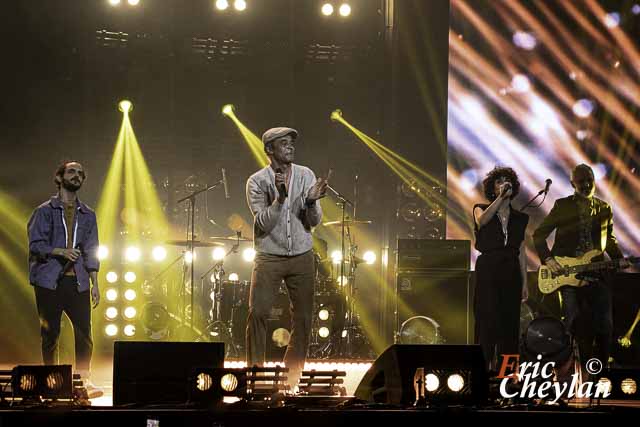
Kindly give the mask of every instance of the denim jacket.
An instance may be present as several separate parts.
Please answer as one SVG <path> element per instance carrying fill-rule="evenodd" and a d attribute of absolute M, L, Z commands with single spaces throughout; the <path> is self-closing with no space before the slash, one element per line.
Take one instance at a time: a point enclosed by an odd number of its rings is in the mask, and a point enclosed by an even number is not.
<path fill-rule="evenodd" d="M 68 248 L 67 227 L 73 227 L 73 247 L 78 248 L 82 253 L 73 266 L 78 282 L 78 292 L 89 290 L 89 272 L 99 270 L 99 262 L 97 256 L 97 252 L 99 244 L 97 224 L 95 212 L 78 199 L 74 224 L 66 224 L 63 203 L 57 194 L 35 209 L 28 223 L 29 255 L 29 280 L 32 285 L 50 289 L 56 289 L 59 276 L 68 260 L 61 257 L 52 256 L 53 248 Z"/>

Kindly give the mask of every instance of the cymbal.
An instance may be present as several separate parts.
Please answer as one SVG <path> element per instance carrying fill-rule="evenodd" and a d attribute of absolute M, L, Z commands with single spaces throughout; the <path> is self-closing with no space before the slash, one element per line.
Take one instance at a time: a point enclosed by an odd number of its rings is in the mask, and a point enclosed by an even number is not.
<path fill-rule="evenodd" d="M 250 242 L 254 240 L 241 236 L 240 237 L 236 236 L 230 236 L 226 237 L 220 236 L 211 236 L 213 237 L 208 237 L 213 240 L 230 241 Z"/>
<path fill-rule="evenodd" d="M 193 242 L 193 246 L 196 247 L 208 247 L 223 246 L 223 244 L 222 243 L 212 242 L 204 242 L 196 240 L 194 241 Z M 164 242 L 166 243 L 165 244 L 176 246 L 184 246 L 188 247 L 191 245 L 191 241 L 187 240 L 168 240 Z"/>
<path fill-rule="evenodd" d="M 344 221 L 344 225 L 351 225 L 368 224 L 372 224 L 372 220 L 354 220 L 350 219 Z M 343 222 L 339 220 L 335 221 L 326 222 L 322 225 L 327 226 L 341 226 Z"/>

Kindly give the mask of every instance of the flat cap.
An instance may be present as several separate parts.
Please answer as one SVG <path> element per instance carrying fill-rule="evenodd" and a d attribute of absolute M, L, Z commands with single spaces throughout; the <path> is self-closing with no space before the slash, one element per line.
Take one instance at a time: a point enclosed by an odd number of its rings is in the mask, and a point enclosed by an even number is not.
<path fill-rule="evenodd" d="M 283 136 L 291 134 L 294 140 L 298 135 L 298 131 L 294 129 L 286 127 L 276 127 L 266 130 L 262 136 L 262 140 L 263 144 L 265 144 Z"/>

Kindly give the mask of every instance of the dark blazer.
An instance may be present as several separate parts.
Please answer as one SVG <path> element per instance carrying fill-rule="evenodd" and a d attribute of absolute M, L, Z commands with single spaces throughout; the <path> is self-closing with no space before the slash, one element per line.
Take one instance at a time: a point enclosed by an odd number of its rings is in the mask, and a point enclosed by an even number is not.
<path fill-rule="evenodd" d="M 542 263 L 547 258 L 553 255 L 574 257 L 579 244 L 579 217 L 576 199 L 576 194 L 565 198 L 558 199 L 547 216 L 534 232 L 533 237 L 536 250 Z M 595 214 L 592 218 L 592 227 L 591 234 L 595 249 L 607 252 L 612 259 L 618 259 L 623 257 L 613 230 L 613 215 L 611 206 L 603 201 L 594 197 Z M 552 250 L 548 248 L 546 238 L 556 229 L 555 241 Z"/>

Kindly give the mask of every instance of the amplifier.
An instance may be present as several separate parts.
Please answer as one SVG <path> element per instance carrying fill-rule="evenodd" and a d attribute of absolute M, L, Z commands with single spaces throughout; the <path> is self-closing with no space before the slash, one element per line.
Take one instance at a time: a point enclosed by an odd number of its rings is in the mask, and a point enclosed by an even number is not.
<path fill-rule="evenodd" d="M 397 254 L 397 271 L 418 270 L 449 270 L 468 271 L 470 267 L 470 251 L 471 246 L 469 240 L 449 240 L 427 239 L 398 239 Z"/>

